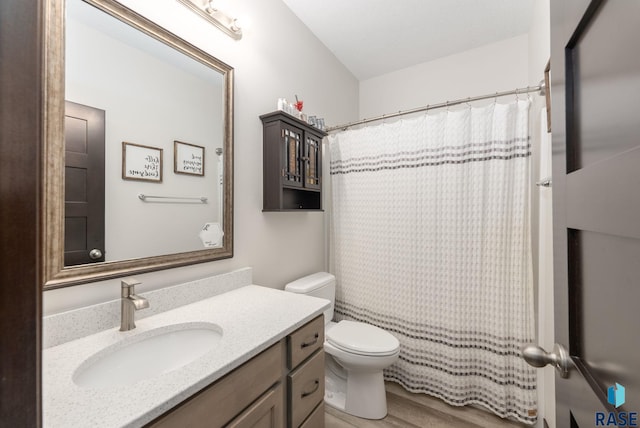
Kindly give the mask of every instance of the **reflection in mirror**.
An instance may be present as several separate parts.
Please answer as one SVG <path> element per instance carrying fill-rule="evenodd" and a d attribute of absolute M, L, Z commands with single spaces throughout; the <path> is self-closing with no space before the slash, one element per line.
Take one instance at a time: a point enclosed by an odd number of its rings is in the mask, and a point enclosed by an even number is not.
<path fill-rule="evenodd" d="M 230 67 L 111 0 L 67 0 L 64 15 L 52 6 L 47 30 L 52 36 L 48 62 L 59 65 L 62 72 L 48 76 L 46 99 L 48 113 L 46 150 L 51 158 L 45 172 L 46 242 L 47 254 L 45 258 L 46 287 L 61 286 L 228 257 L 232 256 L 232 71 Z"/>
<path fill-rule="evenodd" d="M 218 72 L 80 0 L 67 0 L 65 36 L 65 100 L 104 110 L 104 154 L 96 151 L 94 160 L 90 138 L 80 147 L 91 164 L 104 164 L 104 195 L 97 190 L 87 194 L 89 200 L 104 199 L 104 230 L 101 237 L 100 230 L 88 234 L 89 251 L 96 247 L 103 252 L 105 260 L 119 260 L 168 254 L 200 249 L 204 246 L 197 235 L 206 223 L 221 222 L 217 196 L 220 191 L 216 150 L 223 145 L 223 76 Z M 173 174 L 173 162 L 165 162 L 175 156 L 173 143 L 177 140 L 204 147 L 202 159 L 190 154 L 207 173 L 202 176 Z M 159 164 L 150 165 L 146 158 L 156 156 L 153 151 L 140 151 L 131 161 L 140 159 L 140 165 L 123 165 L 122 145 L 124 141 L 161 149 L 165 157 L 161 182 L 153 179 L 158 173 Z M 82 234 L 81 227 L 70 228 L 71 224 L 91 225 L 93 220 L 89 215 L 77 216 L 70 212 L 78 199 L 85 205 L 86 198 L 72 198 L 67 190 L 65 252 L 76 248 L 69 248 Z M 138 181 L 123 180 L 121 168 L 137 173 Z M 176 198 L 150 200 L 137 198 L 139 193 Z M 66 121 L 81 121 L 90 126 L 92 122 L 66 114 Z M 193 202 L 183 197 L 206 197 L 208 202 Z M 66 165 L 66 177 L 78 167 Z M 67 189 L 79 186 L 67 180 Z M 88 182 L 83 188 L 92 188 Z M 67 142 L 66 152 L 71 151 Z M 67 135 L 73 128 L 67 127 Z"/>

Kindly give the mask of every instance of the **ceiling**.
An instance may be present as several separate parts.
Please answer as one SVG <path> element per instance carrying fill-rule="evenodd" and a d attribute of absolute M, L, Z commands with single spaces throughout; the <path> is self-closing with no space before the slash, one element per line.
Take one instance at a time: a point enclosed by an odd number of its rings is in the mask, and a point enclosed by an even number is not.
<path fill-rule="evenodd" d="M 363 80 L 501 40 L 528 33 L 534 0 L 324 0 L 320 1 L 306 0 L 282 0 L 359 80 Z"/>

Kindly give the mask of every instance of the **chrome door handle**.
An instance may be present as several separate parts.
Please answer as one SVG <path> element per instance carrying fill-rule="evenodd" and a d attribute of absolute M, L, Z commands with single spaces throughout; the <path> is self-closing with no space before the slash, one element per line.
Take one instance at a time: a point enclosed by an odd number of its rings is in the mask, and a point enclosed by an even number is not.
<path fill-rule="evenodd" d="M 103 254 L 101 250 L 93 248 L 89 253 L 89 257 L 94 260 L 96 260 L 102 257 Z"/>
<path fill-rule="evenodd" d="M 559 372 L 562 378 L 567 378 L 571 360 L 567 351 L 563 346 L 556 343 L 552 352 L 547 352 L 542 348 L 534 344 L 525 345 L 522 349 L 522 353 L 523 357 L 528 364 L 534 367 L 544 367 L 549 364 L 554 366 Z"/>

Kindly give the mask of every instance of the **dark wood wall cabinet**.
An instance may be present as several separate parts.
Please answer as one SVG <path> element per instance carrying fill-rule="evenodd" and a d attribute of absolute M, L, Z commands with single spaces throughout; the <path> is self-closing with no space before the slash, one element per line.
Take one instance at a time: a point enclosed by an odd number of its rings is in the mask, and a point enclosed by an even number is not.
<path fill-rule="evenodd" d="M 293 116 L 281 111 L 277 111 L 260 116 L 263 126 L 263 211 L 322 211 L 322 139 L 328 134 L 304 122 Z"/>

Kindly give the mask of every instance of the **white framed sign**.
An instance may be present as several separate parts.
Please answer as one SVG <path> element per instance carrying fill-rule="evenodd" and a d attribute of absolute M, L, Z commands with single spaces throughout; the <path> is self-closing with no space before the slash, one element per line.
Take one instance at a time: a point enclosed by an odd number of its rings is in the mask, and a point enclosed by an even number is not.
<path fill-rule="evenodd" d="M 122 142 L 122 179 L 158 182 L 162 182 L 162 175 L 163 149 L 126 142 Z"/>
<path fill-rule="evenodd" d="M 204 176 L 205 161 L 204 157 L 205 149 L 204 147 L 188 143 L 178 141 L 174 141 L 174 173 L 181 174 Z"/>

